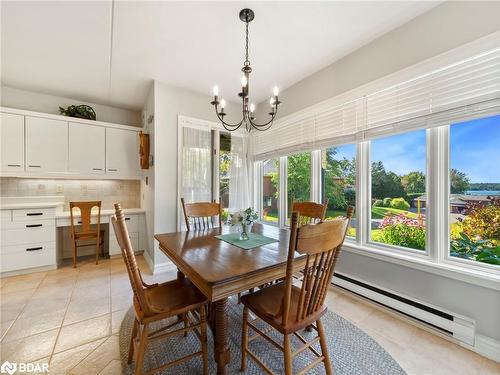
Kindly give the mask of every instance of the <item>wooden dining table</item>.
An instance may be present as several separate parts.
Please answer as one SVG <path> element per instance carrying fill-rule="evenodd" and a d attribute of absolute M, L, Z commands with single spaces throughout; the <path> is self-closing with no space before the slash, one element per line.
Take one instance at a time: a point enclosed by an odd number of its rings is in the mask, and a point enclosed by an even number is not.
<path fill-rule="evenodd" d="M 289 240 L 289 231 L 271 226 L 257 223 L 253 225 L 252 232 L 277 239 L 277 242 L 246 250 L 214 237 L 229 232 L 229 227 L 215 228 L 196 231 L 175 232 L 155 235 L 161 250 L 178 268 L 178 278 L 187 277 L 206 296 L 210 303 L 210 323 L 214 339 L 214 354 L 218 374 L 226 374 L 228 365 L 230 361 L 230 353 L 228 341 L 228 298 L 237 294 L 273 281 L 285 277 Z M 305 257 L 297 253 L 294 263 L 294 271 L 299 271 L 305 267 Z"/>

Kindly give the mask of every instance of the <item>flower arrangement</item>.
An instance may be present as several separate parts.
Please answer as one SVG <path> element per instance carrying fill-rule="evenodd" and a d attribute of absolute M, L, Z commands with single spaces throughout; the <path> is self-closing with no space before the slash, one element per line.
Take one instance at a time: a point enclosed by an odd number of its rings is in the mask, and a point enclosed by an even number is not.
<path fill-rule="evenodd" d="M 258 215 L 256 211 L 255 212 L 250 206 L 249 208 L 242 210 L 236 212 L 230 215 L 229 221 L 230 225 L 235 226 L 240 225 L 241 229 L 240 240 L 247 240 L 249 239 L 248 235 L 254 222 L 258 219 Z"/>
<path fill-rule="evenodd" d="M 238 211 L 232 214 L 230 214 L 230 218 L 229 221 L 232 226 L 243 224 L 246 225 L 250 225 L 258 219 L 258 215 L 256 211 L 254 211 L 251 207 L 247 208 L 248 209 Z"/>

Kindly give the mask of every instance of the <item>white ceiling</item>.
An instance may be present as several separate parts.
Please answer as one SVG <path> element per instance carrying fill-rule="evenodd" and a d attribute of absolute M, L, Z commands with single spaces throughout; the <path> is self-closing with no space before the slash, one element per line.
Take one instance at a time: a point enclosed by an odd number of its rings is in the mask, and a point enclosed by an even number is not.
<path fill-rule="evenodd" d="M 236 100 L 244 55 L 244 25 L 238 18 L 239 9 L 250 6 L 255 12 L 257 17 L 250 25 L 250 59 L 253 69 L 251 77 L 251 93 L 256 103 L 270 96 L 274 84 L 284 89 L 326 66 L 374 39 L 436 6 L 439 2 L 410 1 L 390 2 L 144 2 L 138 1 L 128 2 L 33 2 L 1 1 L 2 85 L 138 110 L 143 106 L 152 79 L 208 94 L 216 82 L 226 100 Z"/>

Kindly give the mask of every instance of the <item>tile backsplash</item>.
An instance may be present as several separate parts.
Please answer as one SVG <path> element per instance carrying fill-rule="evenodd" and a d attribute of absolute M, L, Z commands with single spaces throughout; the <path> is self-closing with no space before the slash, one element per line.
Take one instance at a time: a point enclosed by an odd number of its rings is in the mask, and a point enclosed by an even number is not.
<path fill-rule="evenodd" d="M 12 178 L 14 177 L 0 177 L 0 196 L 6 197 L 21 196 L 60 196 L 65 198 L 64 210 L 69 210 L 69 201 L 101 200 L 103 209 L 112 209 L 114 203 L 120 202 L 123 208 L 140 208 L 140 181 L 134 180 L 78 180 L 56 179 Z"/>

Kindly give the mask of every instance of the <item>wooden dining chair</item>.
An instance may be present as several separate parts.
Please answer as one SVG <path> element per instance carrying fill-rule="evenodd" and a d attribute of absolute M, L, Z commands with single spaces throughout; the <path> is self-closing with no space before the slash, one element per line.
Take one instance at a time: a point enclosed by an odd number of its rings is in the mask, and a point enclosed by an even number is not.
<path fill-rule="evenodd" d="M 293 375 L 293 358 L 307 349 L 314 353 L 315 359 L 298 373 L 303 374 L 323 362 L 327 375 L 332 373 L 324 329 L 320 318 L 328 311 L 324 302 L 332 277 L 335 265 L 349 225 L 353 210 L 349 207 L 346 218 L 339 218 L 314 225 L 306 225 L 299 227 L 300 218 L 297 212 L 292 212 L 290 238 L 285 281 L 243 296 L 241 300 L 244 305 L 243 316 L 241 358 L 241 371 L 245 370 L 247 353 L 268 374 L 273 374 L 269 367 L 258 358 L 248 347 L 249 342 L 261 336 L 284 353 L 285 375 Z M 306 255 L 306 264 L 304 270 L 304 276 L 300 286 L 294 285 L 293 268 L 295 252 Z M 268 330 L 261 330 L 254 323 L 260 319 L 269 324 L 269 329 L 273 328 L 283 334 L 283 346 L 267 334 Z M 317 331 L 318 336 L 309 341 L 297 332 L 311 326 Z M 304 344 L 293 352 L 291 346 L 290 339 L 292 335 L 296 336 Z M 312 346 L 319 341 L 321 349 L 321 354 Z M 258 318 L 249 322 L 249 310 Z M 248 327 L 256 332 L 252 337 L 248 337 Z"/>
<path fill-rule="evenodd" d="M 161 284 L 148 284 L 144 282 L 136 262 L 135 254 L 130 241 L 124 215 L 120 204 L 115 204 L 115 214 L 111 219 L 128 273 L 133 292 L 133 303 L 135 314 L 135 319 L 132 331 L 127 363 L 131 363 L 135 355 L 135 374 L 151 374 L 171 367 L 201 355 L 203 364 L 203 374 L 208 375 L 208 360 L 206 315 L 207 299 L 197 288 L 186 279 L 169 281 Z M 193 331 L 201 343 L 201 350 L 144 372 L 142 371 L 145 352 L 149 342 L 180 334 L 187 336 L 188 331 Z M 151 331 L 151 324 L 165 319 L 176 317 L 175 321 L 163 327 Z M 171 331 L 167 330 L 181 323 L 185 323 L 182 327 Z"/>
<path fill-rule="evenodd" d="M 184 197 L 181 201 L 187 230 L 190 231 L 191 229 L 198 230 L 213 228 L 222 226 L 222 203 L 209 202 L 185 203 Z M 215 222 L 214 221 L 214 217 L 218 217 Z"/>
<path fill-rule="evenodd" d="M 76 268 L 77 254 L 78 247 L 93 246 L 93 244 L 86 242 L 91 239 L 96 239 L 96 264 L 98 264 L 99 254 L 100 248 L 102 252 L 102 256 L 104 256 L 104 229 L 101 230 L 100 225 L 101 201 L 87 201 L 83 202 L 69 202 L 71 222 L 71 233 L 73 248 L 73 268 Z M 91 228 L 91 214 L 94 207 L 98 207 L 98 212 L 96 220 L 96 229 Z M 73 210 L 77 207 L 80 211 L 80 219 L 75 226 Z M 81 225 L 80 229 L 77 229 L 77 225 Z"/>
<path fill-rule="evenodd" d="M 320 204 L 312 201 L 296 202 L 297 201 L 292 202 L 291 212 L 299 212 L 299 219 L 298 226 L 306 225 L 311 224 L 316 224 L 324 220 L 326 214 L 328 203 L 328 199 L 324 204 Z"/>

